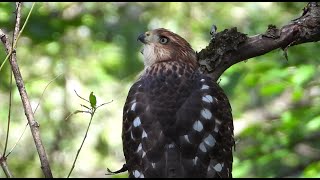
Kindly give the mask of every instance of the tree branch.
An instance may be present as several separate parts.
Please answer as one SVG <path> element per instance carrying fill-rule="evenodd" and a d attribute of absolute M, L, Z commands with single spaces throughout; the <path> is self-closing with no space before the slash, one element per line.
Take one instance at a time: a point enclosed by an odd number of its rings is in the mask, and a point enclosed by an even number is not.
<path fill-rule="evenodd" d="M 21 98 L 26 116 L 28 120 L 33 138 L 37 149 L 41 164 L 41 167 L 44 174 L 46 178 L 52 178 L 52 175 L 50 167 L 44 147 L 41 140 L 39 128 L 39 125 L 35 120 L 33 112 L 31 106 L 24 84 L 17 62 L 16 57 L 16 50 L 11 48 L 7 39 L 7 35 L 0 31 L 0 36 L 1 40 L 5 46 L 7 53 L 8 53 L 12 52 L 10 60 L 10 62 L 12 69 Z M 16 22 L 15 26 L 14 35 L 16 38 L 18 35 L 20 30 L 21 8 L 21 2 L 17 2 L 19 3 L 16 3 Z M 16 41 L 13 41 L 14 45 Z M 15 37 L 14 40 L 16 40 Z"/>
<path fill-rule="evenodd" d="M 10 170 L 9 169 L 8 164 L 7 166 L 6 158 L 5 157 L 0 155 L 0 164 L 7 178 L 13 178 L 13 176 Z"/>
<path fill-rule="evenodd" d="M 197 55 L 200 66 L 200 70 L 204 73 L 209 74 L 216 82 L 224 71 L 233 65 L 239 62 L 244 61 L 253 57 L 259 56 L 279 48 L 283 49 L 286 53 L 288 47 L 309 42 L 316 42 L 320 40 L 320 5 L 316 2 L 310 2 L 303 10 L 303 14 L 298 18 L 293 20 L 288 24 L 278 29 L 275 25 L 270 25 L 265 33 L 249 37 L 242 33 L 237 31 L 236 27 L 229 29 L 227 29 L 214 35 L 208 46 L 200 51 Z"/>

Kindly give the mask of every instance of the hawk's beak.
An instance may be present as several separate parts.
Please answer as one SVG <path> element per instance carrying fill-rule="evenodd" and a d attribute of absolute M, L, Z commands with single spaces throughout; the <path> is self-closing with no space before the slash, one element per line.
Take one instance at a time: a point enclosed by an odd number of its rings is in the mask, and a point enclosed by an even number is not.
<path fill-rule="evenodd" d="M 137 40 L 138 40 L 143 43 L 145 44 L 146 43 L 145 39 L 146 37 L 145 33 L 143 33 L 139 35 Z"/>

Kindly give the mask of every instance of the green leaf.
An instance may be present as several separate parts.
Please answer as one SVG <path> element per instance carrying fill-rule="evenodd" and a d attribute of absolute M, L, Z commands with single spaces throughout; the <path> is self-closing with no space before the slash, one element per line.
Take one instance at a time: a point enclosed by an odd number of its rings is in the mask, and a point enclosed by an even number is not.
<path fill-rule="evenodd" d="M 303 98 L 303 90 L 300 86 L 296 86 L 296 88 L 295 86 L 292 94 L 292 100 L 296 102 L 302 99 L 300 98 Z"/>
<path fill-rule="evenodd" d="M 91 91 L 89 98 L 90 103 L 92 108 L 95 108 L 96 106 L 96 96 L 92 94 L 94 93 L 92 92 Z"/>
<path fill-rule="evenodd" d="M 270 84 L 263 86 L 260 90 L 261 94 L 264 96 L 270 96 L 278 94 L 282 92 L 283 92 L 284 88 L 285 90 L 285 86 L 284 84 L 276 83 L 271 84 L 270 82 Z"/>
<path fill-rule="evenodd" d="M 318 116 L 309 121 L 306 125 L 306 129 L 309 131 L 314 131 L 319 130 L 320 126 L 320 116 Z"/>
<path fill-rule="evenodd" d="M 304 169 L 303 176 L 301 177 L 312 178 L 316 178 L 318 177 L 319 179 L 320 175 L 320 171 L 319 173 L 320 165 L 320 161 L 312 163 L 309 165 L 308 166 L 308 167 Z"/>
<path fill-rule="evenodd" d="M 297 85 L 301 85 L 306 82 L 311 78 L 312 78 L 316 71 L 314 66 L 312 65 L 303 65 L 299 67 L 298 68 L 294 74 L 293 78 L 292 76 L 292 81 Z"/>

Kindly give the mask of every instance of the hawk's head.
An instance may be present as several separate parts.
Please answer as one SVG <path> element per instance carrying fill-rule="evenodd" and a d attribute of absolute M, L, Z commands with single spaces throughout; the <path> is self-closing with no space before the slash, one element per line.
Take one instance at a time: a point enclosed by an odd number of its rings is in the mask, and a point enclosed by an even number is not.
<path fill-rule="evenodd" d="M 155 63 L 163 61 L 182 61 L 186 63 L 190 63 L 192 66 L 197 67 L 197 63 L 195 51 L 191 48 L 190 44 L 182 37 L 164 28 L 159 28 L 161 29 L 157 29 L 150 31 L 148 31 L 140 35 L 138 38 L 144 45 L 142 52 L 144 57 L 144 61 L 145 67 L 149 67 Z"/>

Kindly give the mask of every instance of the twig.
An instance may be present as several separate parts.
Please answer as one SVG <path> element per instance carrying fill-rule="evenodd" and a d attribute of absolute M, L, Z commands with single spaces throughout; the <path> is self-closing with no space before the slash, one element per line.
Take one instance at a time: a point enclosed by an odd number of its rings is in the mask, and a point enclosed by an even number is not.
<path fill-rule="evenodd" d="M 19 37 L 20 26 L 21 12 L 21 7 L 22 3 L 20 2 L 16 2 L 16 12 L 15 10 L 16 17 L 16 21 L 15 28 L 13 34 L 13 40 L 12 47 L 13 51 L 15 49 L 14 45 L 16 44 Z"/>
<path fill-rule="evenodd" d="M 97 109 L 102 106 L 110 103 L 114 101 L 113 100 L 109 102 L 105 103 L 102 104 L 96 107 L 96 100 L 95 102 L 91 102 L 91 98 L 90 101 L 82 97 L 74 90 L 77 96 L 83 100 L 90 103 L 91 104 L 91 108 L 90 108 L 86 106 L 81 104 L 82 107 L 84 107 L 90 111 L 84 111 L 78 110 L 69 115 L 66 119 L 70 117 L 72 115 L 78 113 L 89 113 L 91 117 L 90 118 L 89 124 L 88 124 L 85 135 L 79 148 L 77 152 L 76 156 L 74 160 L 71 168 L 68 174 L 67 178 L 69 178 L 75 166 L 75 164 L 77 160 L 84 143 L 88 134 L 89 129 L 94 115 Z M 95 101 L 96 99 L 96 97 L 91 92 L 90 97 L 94 97 Z"/>
<path fill-rule="evenodd" d="M 97 109 L 102 106 L 110 103 L 114 101 L 112 99 L 110 102 L 104 103 L 96 107 L 96 109 Z"/>
<path fill-rule="evenodd" d="M 11 46 L 6 44 L 10 42 L 6 41 L 2 41 L 3 42 L 5 42 L 5 44 L 7 55 L 5 59 L 1 65 L 0 68 L 0 72 L 2 68 L 6 62 L 13 52 L 13 49 L 15 49 L 17 44 L 17 41 L 15 41 L 13 45 L 13 48 L 12 49 L 8 48 L 10 49 L 6 48 Z M 33 10 L 35 3 L 35 1 L 32 5 L 28 15 L 27 16 L 27 17 L 24 24 L 23 23 L 23 27 L 22 27 L 20 32 L 17 37 L 17 40 L 18 40 L 24 29 L 26 25 Z M 5 35 L 1 29 L 0 30 L 0 35 L 1 41 L 3 37 L 4 35 L 5 37 Z"/>
<path fill-rule="evenodd" d="M 34 115 L 35 114 L 39 106 L 45 92 L 49 85 L 54 81 L 60 76 L 63 74 L 61 74 L 57 76 L 48 83 L 45 87 L 45 88 L 42 93 L 39 101 L 34 111 Z"/>
<path fill-rule="evenodd" d="M 6 158 L 0 155 L 0 164 L 7 178 L 13 178 L 13 176 L 7 164 L 6 159 Z"/>
<path fill-rule="evenodd" d="M 269 25 L 266 33 L 249 37 L 242 33 L 238 32 L 236 28 L 227 29 L 216 34 L 214 39 L 209 44 L 206 48 L 197 53 L 198 59 L 201 66 L 200 70 L 204 73 L 209 74 L 216 82 L 224 71 L 233 65 L 239 62 L 244 61 L 253 57 L 259 56 L 279 48 L 283 49 L 285 52 L 287 47 L 309 42 L 315 42 L 320 40 L 320 7 L 319 3 L 308 3 L 303 12 L 302 16 L 292 21 L 287 25 L 284 26 L 279 29 L 273 25 Z"/>
<path fill-rule="evenodd" d="M 42 143 L 40 134 L 39 129 L 39 125 L 36 121 L 34 117 L 34 116 L 27 93 L 25 89 L 24 83 L 17 63 L 15 50 L 10 48 L 11 47 L 6 46 L 6 49 L 10 50 L 12 58 L 10 60 L 11 67 L 15 78 L 16 82 L 21 98 L 24 109 L 31 131 L 41 163 L 41 167 L 45 177 L 48 178 L 52 178 L 52 174 L 47 156 L 44 147 Z M 20 14 L 20 10 L 18 10 L 17 13 L 16 18 L 16 22 L 15 31 L 19 31 L 19 22 L 21 17 Z M 1 40 L 6 36 L 4 33 L 0 34 Z M 17 9 L 21 8 L 20 4 L 22 3 L 20 2 L 21 3 L 17 3 Z M 15 40 L 13 48 L 18 43 Z M 18 39 L 21 34 L 22 30 L 18 35 L 17 39 Z M 5 46 L 8 42 L 2 42 Z M 30 14 L 31 14 L 31 10 L 30 9 L 29 16 Z"/>
<path fill-rule="evenodd" d="M 5 155 L 6 159 L 12 152 L 16 146 L 20 141 L 28 126 L 28 122 L 25 126 L 24 130 L 23 131 L 18 140 L 10 150 L 6 156 Z"/>
<path fill-rule="evenodd" d="M 75 89 L 74 91 L 78 97 L 85 101 L 91 103 L 89 101 L 79 95 L 76 91 Z"/>
<path fill-rule="evenodd" d="M 88 111 L 85 111 L 77 110 L 73 112 L 68 115 L 65 119 L 65 121 L 69 119 L 67 118 L 69 118 L 73 115 L 79 113 L 86 113 L 90 114 L 92 112 Z"/>
<path fill-rule="evenodd" d="M 6 157 L 6 151 L 8 143 L 9 135 L 10 128 L 11 116 L 12 99 L 12 72 L 10 68 L 10 80 L 9 95 L 9 103 L 8 118 L 7 129 L 6 136 L 5 145 L 3 153 L 3 155 L 1 156 Z"/>
<path fill-rule="evenodd" d="M 67 177 L 68 178 L 69 178 L 75 166 L 75 164 L 79 155 L 83 145 L 88 133 L 93 117 L 94 114 L 89 113 L 91 114 L 91 116 L 86 132 L 81 144 L 79 149 L 78 150 L 75 158 L 71 168 Z"/>

